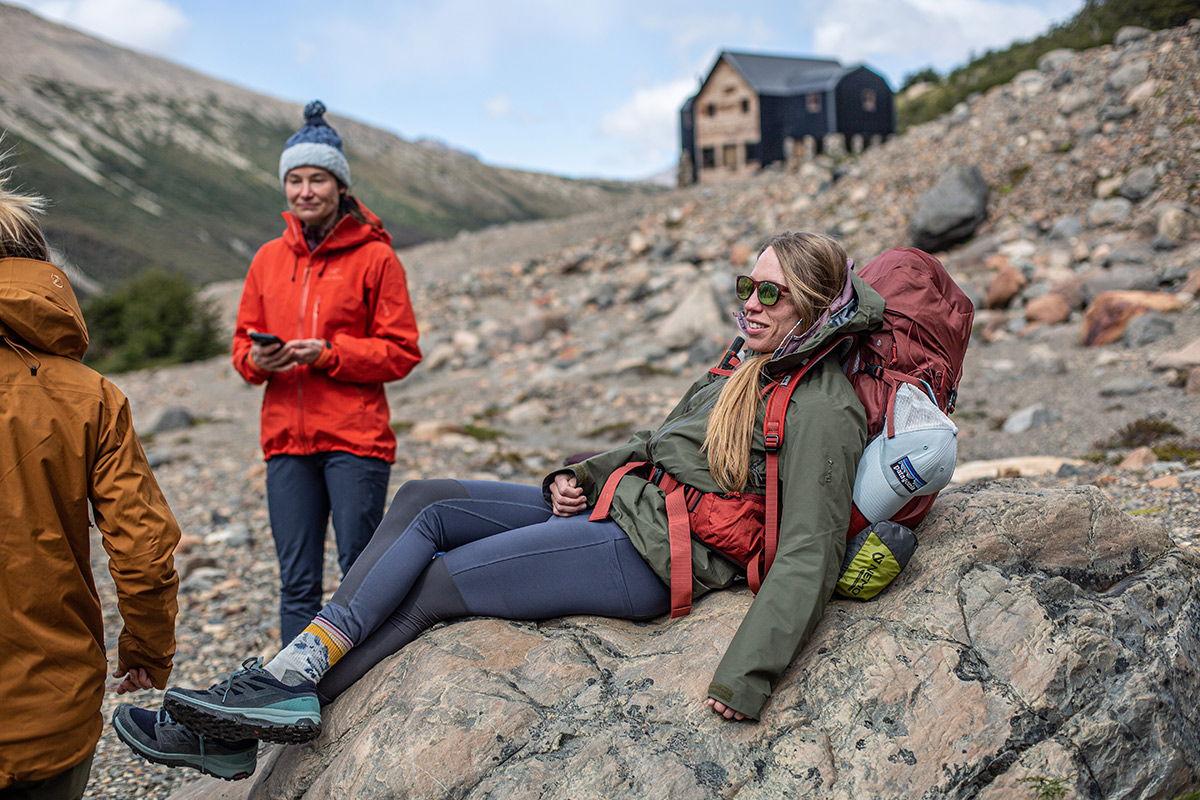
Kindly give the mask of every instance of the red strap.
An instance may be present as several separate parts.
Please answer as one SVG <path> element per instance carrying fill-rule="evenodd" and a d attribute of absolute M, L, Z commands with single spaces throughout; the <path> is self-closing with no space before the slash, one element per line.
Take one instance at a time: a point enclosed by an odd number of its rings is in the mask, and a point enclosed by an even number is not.
<path fill-rule="evenodd" d="M 618 485 L 623 477 L 633 470 L 646 464 L 649 462 L 631 462 L 624 465 L 610 474 L 603 487 L 592 513 L 589 517 L 589 521 L 603 521 L 608 518 L 612 500 Z"/>
<path fill-rule="evenodd" d="M 685 487 L 668 474 L 664 473 L 657 486 L 665 492 L 670 551 L 671 618 L 688 615 L 691 607 L 692 585 L 691 535 Z M 604 485 L 588 521 L 602 521 L 608 518 L 613 497 L 622 477 L 649 462 L 630 462 L 611 473 Z"/>
<path fill-rule="evenodd" d="M 792 394 L 808 370 L 845 342 L 854 340 L 854 335 L 846 335 L 835 340 L 798 369 L 782 378 L 769 397 L 764 420 L 764 440 L 766 451 L 765 531 L 761 575 L 757 574 L 757 557 L 751 560 L 747 576 L 752 590 L 757 593 L 757 585 L 768 572 L 776 555 L 778 543 L 779 503 L 778 452 L 782 448 L 787 408 Z"/>
<path fill-rule="evenodd" d="M 690 527 L 684 489 L 677 484 L 673 489 L 667 491 L 666 502 L 670 548 L 670 572 L 671 618 L 685 616 L 690 612 L 692 593 L 692 563 Z"/>

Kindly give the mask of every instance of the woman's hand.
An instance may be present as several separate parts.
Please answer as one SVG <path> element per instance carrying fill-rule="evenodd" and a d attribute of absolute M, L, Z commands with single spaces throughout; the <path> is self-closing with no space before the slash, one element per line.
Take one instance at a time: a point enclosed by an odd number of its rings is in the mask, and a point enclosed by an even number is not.
<path fill-rule="evenodd" d="M 549 487 L 551 498 L 551 507 L 554 515 L 568 517 L 579 513 L 587 508 L 587 501 L 583 490 L 577 484 L 576 477 L 570 473 L 558 473 Z"/>
<path fill-rule="evenodd" d="M 325 341 L 321 339 L 301 339 L 288 341 L 285 348 L 289 351 L 294 364 L 313 364 L 318 358 L 325 347 Z"/>
<path fill-rule="evenodd" d="M 250 357 L 254 365 L 263 371 L 276 372 L 286 371 L 295 368 L 293 356 L 288 344 L 262 344 L 252 341 L 250 353 Z M 247 329 L 252 332 L 257 332 L 252 329 Z"/>
<path fill-rule="evenodd" d="M 733 709 L 728 707 L 723 703 L 713 698 L 709 697 L 706 702 L 716 713 L 720 714 L 727 719 L 740 721 L 747 719 L 746 715 Z"/>
<path fill-rule="evenodd" d="M 153 684 L 145 668 L 135 667 L 125 670 L 118 667 L 113 673 L 114 678 L 122 679 L 115 689 L 118 695 L 130 692 L 153 689 Z"/>

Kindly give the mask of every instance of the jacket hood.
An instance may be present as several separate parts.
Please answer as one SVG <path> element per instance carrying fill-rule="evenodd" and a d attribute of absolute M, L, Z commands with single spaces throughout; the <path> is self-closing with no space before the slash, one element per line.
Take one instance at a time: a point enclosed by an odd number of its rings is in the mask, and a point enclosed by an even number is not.
<path fill-rule="evenodd" d="M 54 264 L 32 259 L 0 258 L 0 334 L 43 351 L 81 361 L 89 343 L 88 333 L 78 301 L 65 273 Z"/>
<path fill-rule="evenodd" d="M 852 290 L 852 299 L 829 317 L 823 326 L 797 347 L 783 346 L 792 351 L 775 357 L 767 366 L 769 372 L 778 373 L 794 369 L 844 335 L 861 333 L 877 328 L 882 324 L 885 302 L 882 296 L 862 280 L 856 272 L 848 272 Z"/>
<path fill-rule="evenodd" d="M 371 241 L 380 241 L 390 246 L 392 241 L 391 237 L 384 227 L 380 219 L 356 198 L 350 197 L 348 201 L 356 205 L 358 210 L 367 221 L 366 225 L 348 213 L 344 214 L 335 225 L 333 229 L 313 252 L 313 254 L 330 253 L 339 250 L 354 248 Z M 290 211 L 286 211 L 282 213 L 287 226 L 282 238 L 290 250 L 301 256 L 310 255 L 304 236 L 302 225 L 298 218 Z"/>

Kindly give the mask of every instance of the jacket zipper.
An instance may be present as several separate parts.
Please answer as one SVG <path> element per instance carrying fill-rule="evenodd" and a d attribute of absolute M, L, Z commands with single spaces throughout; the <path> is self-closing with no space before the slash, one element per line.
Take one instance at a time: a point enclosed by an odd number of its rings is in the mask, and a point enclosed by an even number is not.
<path fill-rule="evenodd" d="M 299 336 L 303 337 L 303 324 L 310 286 L 310 278 L 312 270 L 312 254 L 308 258 L 303 278 L 302 289 L 298 311 L 298 321 L 297 332 Z M 307 453 L 309 449 L 308 439 L 305 427 L 303 395 L 303 375 L 297 374 L 296 382 L 297 398 L 297 413 L 299 424 L 299 434 L 303 451 Z"/>

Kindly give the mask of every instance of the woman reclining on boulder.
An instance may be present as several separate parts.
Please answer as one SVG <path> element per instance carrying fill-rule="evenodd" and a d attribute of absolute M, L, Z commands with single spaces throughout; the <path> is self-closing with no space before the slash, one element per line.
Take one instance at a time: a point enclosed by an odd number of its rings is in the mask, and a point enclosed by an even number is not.
<path fill-rule="evenodd" d="M 435 480 L 411 482 L 401 487 L 382 522 L 332 598 L 305 630 L 265 665 L 256 658 L 208 690 L 168 689 L 159 713 L 126 705 L 115 712 L 114 725 L 123 741 L 152 762 L 191 766 L 222 778 L 246 777 L 254 768 L 256 741 L 302 742 L 320 733 L 320 706 L 435 623 L 474 615 L 532 621 L 580 613 L 638 620 L 685 610 L 692 597 L 729 586 L 747 572 L 709 546 L 690 540 L 692 581 L 678 586 L 672 604 L 669 511 L 675 521 L 699 493 L 755 511 L 760 532 L 766 480 L 763 433 L 766 391 L 782 376 L 843 334 L 869 330 L 882 320 L 883 299 L 849 270 L 845 252 L 833 239 L 812 233 L 784 233 L 767 241 L 750 276 L 740 276 L 735 284 L 744 309 L 736 318 L 748 344 L 736 369 L 712 370 L 695 382 L 657 430 L 638 432 L 623 446 L 551 473 L 540 487 L 481 481 Z M 810 637 L 834 589 L 845 550 L 855 472 L 867 438 L 865 412 L 835 358 L 810 368 L 792 397 L 779 461 L 780 513 L 778 552 L 706 691 L 706 704 L 728 719 L 756 718 L 782 673 Z M 687 490 L 672 494 L 676 481 Z"/>

